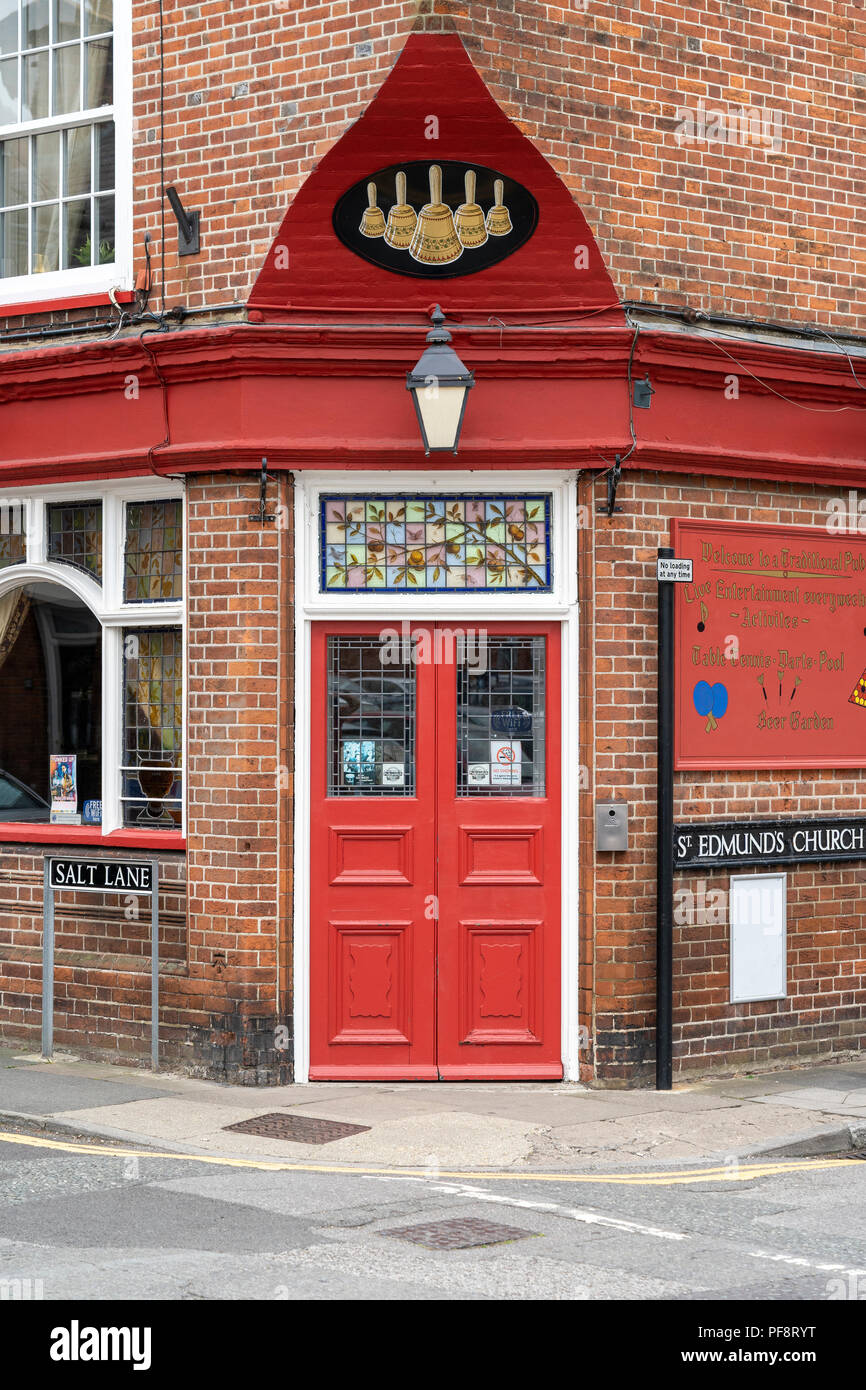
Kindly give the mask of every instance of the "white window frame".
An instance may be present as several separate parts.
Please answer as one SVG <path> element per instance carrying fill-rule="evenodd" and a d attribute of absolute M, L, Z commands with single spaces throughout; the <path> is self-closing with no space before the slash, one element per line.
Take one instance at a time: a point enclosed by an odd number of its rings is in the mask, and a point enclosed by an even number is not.
<path fill-rule="evenodd" d="M 48 118 L 0 126 L 0 141 L 83 125 L 93 125 L 103 120 L 114 119 L 115 129 L 115 259 L 111 264 L 71 268 L 0 279 L 0 314 L 6 306 L 78 298 L 87 299 L 112 289 L 127 291 L 133 288 L 132 182 L 132 0 L 114 0 L 113 106 Z"/>
<path fill-rule="evenodd" d="M 122 767 L 124 759 L 123 658 L 123 629 L 181 628 L 183 653 L 182 834 L 186 834 L 187 734 L 187 686 L 186 591 L 187 521 L 184 505 L 184 558 L 180 601 L 124 601 L 125 510 L 128 503 L 185 498 L 183 484 L 156 476 L 109 486 L 100 481 L 43 487 L 31 492 L 0 490 L 0 508 L 24 506 L 27 537 L 26 561 L 0 568 L 0 596 L 27 583 L 48 582 L 65 587 L 91 611 L 102 627 L 102 836 L 121 831 L 134 836 L 137 826 L 123 826 Z M 103 510 L 102 553 L 102 582 L 68 562 L 47 559 L 47 506 L 53 503 L 101 501 Z M 5 823 L 19 828 L 22 822 L 3 822 L 0 816 L 0 843 Z"/>
<path fill-rule="evenodd" d="M 576 574 L 576 558 L 569 554 L 567 516 L 577 508 L 573 477 L 561 474 L 420 473 L 368 474 L 296 474 L 296 492 L 305 503 L 297 519 L 296 541 L 297 571 L 302 605 L 310 613 L 338 612 L 339 617 L 373 618 L 386 613 L 398 618 L 401 606 L 418 604 L 465 615 L 466 607 L 491 603 L 509 608 L 508 616 L 542 617 L 541 609 L 560 609 L 569 603 L 569 582 Z M 349 591 L 342 589 L 320 590 L 321 563 L 319 522 L 322 496 L 339 495 L 364 498 L 378 495 L 385 497 L 402 494 L 428 494 L 507 497 L 513 495 L 550 496 L 550 539 L 551 589 L 503 590 L 495 588 L 425 590 L 372 588 Z"/>
<path fill-rule="evenodd" d="M 561 624 L 562 793 L 561 814 L 561 1051 L 565 1080 L 579 1080 L 580 1056 L 579 1000 L 579 825 L 576 789 L 580 784 L 578 697 L 579 636 L 577 590 L 579 517 L 576 472 L 415 471 L 411 472 L 300 471 L 293 474 L 295 514 L 294 750 L 293 943 L 295 1082 L 309 1081 L 310 981 L 310 827 L 311 629 L 315 620 L 364 621 L 379 619 L 392 628 L 404 616 L 416 622 L 557 621 Z M 518 592 L 489 589 L 422 592 L 369 589 L 347 594 L 345 590 L 320 591 L 319 516 L 322 493 L 361 496 L 428 493 L 508 496 L 510 487 L 524 495 L 551 495 L 550 533 L 552 589 Z"/>

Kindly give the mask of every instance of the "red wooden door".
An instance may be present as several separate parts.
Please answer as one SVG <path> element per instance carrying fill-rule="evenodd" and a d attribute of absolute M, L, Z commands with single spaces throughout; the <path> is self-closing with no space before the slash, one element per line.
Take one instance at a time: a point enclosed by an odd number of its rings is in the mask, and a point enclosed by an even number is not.
<path fill-rule="evenodd" d="M 489 624 L 476 635 L 454 667 L 437 666 L 437 700 L 438 1011 L 438 1065 L 441 1078 L 561 1078 L 560 1020 L 561 812 L 559 628 L 552 624 Z"/>
<path fill-rule="evenodd" d="M 435 1079 L 435 915 L 433 909 L 435 799 L 433 730 L 435 689 L 419 676 L 410 643 L 382 646 L 382 623 L 314 625 L 312 647 L 311 854 L 311 1078 L 372 1078 Z"/>
<path fill-rule="evenodd" d="M 453 638 L 451 629 L 413 624 L 409 640 L 383 642 L 381 624 L 315 625 L 312 649 L 311 868 L 311 1079 L 552 1078 L 560 1076 L 560 911 L 559 632 L 553 624 L 496 624 Z"/>

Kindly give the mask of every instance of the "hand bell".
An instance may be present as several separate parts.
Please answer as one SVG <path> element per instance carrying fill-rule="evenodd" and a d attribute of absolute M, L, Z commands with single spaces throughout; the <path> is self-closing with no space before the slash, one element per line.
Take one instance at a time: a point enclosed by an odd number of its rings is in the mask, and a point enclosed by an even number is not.
<path fill-rule="evenodd" d="M 454 218 L 456 232 L 462 245 L 467 248 L 476 248 L 481 246 L 488 240 L 483 210 L 475 201 L 476 175 L 474 170 L 467 170 L 464 177 L 465 201 L 456 211 Z"/>
<path fill-rule="evenodd" d="M 462 253 L 463 248 L 455 230 L 451 209 L 442 202 L 442 172 L 440 167 L 434 164 L 429 169 L 430 203 L 423 206 L 419 214 L 409 249 L 411 257 L 421 264 L 442 265 L 458 260 Z"/>
<path fill-rule="evenodd" d="M 486 221 L 487 232 L 491 235 L 498 236 L 504 236 L 513 230 L 509 212 L 503 204 L 504 184 L 502 179 L 495 179 L 494 184 L 494 206 L 489 209 Z"/>
<path fill-rule="evenodd" d="M 370 238 L 376 238 L 382 236 L 385 231 L 385 221 L 383 213 L 377 205 L 377 191 L 375 182 L 370 181 L 367 186 L 368 206 L 364 212 L 359 230 L 363 236 Z"/>
<path fill-rule="evenodd" d="M 401 171 L 396 174 L 395 182 L 396 190 L 396 202 L 389 211 L 384 237 L 386 243 L 396 249 L 403 250 L 409 249 L 417 219 L 415 209 L 406 202 L 406 174 Z"/>

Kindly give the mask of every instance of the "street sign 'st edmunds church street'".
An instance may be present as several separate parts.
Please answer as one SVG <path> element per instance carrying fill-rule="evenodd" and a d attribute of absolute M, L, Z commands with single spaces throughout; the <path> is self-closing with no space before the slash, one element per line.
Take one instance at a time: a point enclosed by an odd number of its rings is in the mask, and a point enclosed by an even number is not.
<path fill-rule="evenodd" d="M 859 1051 L 866 1028 L 866 598 L 864 228 L 856 146 L 863 40 L 824 11 L 778 14 L 772 43 L 757 9 L 648 18 L 535 5 L 329 7 L 165 6 L 116 0 L 73 35 L 47 25 L 39 45 L 86 47 L 86 92 L 9 98 L 0 145 L 0 1037 L 34 1047 L 43 1032 L 43 944 L 53 952 L 53 1043 L 80 1054 L 142 1063 L 154 1038 L 160 1065 L 249 1084 L 342 1079 L 560 1080 L 638 1086 L 705 1073 Z M 833 121 L 798 102 L 806 50 L 810 88 L 833 102 Z M 43 906 L 55 893 L 54 941 L 43 942 Z"/>

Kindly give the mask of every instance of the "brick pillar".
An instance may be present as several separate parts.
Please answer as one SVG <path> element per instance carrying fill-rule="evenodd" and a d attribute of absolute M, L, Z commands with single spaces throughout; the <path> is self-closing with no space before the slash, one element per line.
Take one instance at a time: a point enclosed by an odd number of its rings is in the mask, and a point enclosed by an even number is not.
<path fill-rule="evenodd" d="M 268 509 L 278 520 L 261 525 L 249 516 L 258 510 L 258 477 L 222 473 L 195 477 L 188 487 L 188 761 L 189 989 L 208 1022 L 191 1027 L 194 1074 L 248 1084 L 278 1084 L 292 1079 L 289 967 L 289 932 L 291 751 L 287 743 L 291 629 L 290 613 L 291 487 L 288 478 L 269 485 Z"/>

